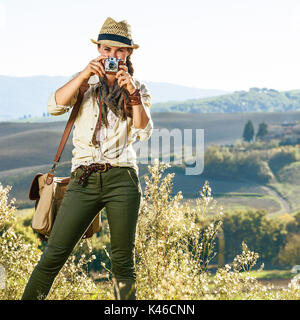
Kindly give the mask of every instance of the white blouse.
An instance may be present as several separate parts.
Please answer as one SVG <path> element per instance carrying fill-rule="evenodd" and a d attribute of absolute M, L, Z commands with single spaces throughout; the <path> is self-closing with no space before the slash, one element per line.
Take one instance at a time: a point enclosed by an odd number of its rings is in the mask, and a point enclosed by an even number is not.
<path fill-rule="evenodd" d="M 99 85 L 99 78 L 96 74 L 89 78 L 89 88 L 85 93 L 77 116 L 75 120 L 73 134 L 72 167 L 71 171 L 73 171 L 79 166 L 83 164 L 88 165 L 92 163 L 99 163 L 108 162 L 115 166 L 133 167 L 138 174 L 139 169 L 137 163 L 137 159 L 136 152 L 133 147 L 133 143 L 138 139 L 141 142 L 147 141 L 151 136 L 153 129 L 153 122 L 151 118 L 150 108 L 151 104 L 151 96 L 148 90 L 144 84 L 134 78 L 135 86 L 141 90 L 141 94 L 142 106 L 147 114 L 149 120 L 145 128 L 136 128 L 133 124 L 133 118 L 129 117 L 124 122 L 120 117 L 116 117 L 108 108 L 107 116 L 110 127 L 101 126 L 101 130 L 97 127 L 99 119 L 99 107 L 96 98 L 96 90 Z M 64 105 L 57 105 L 54 91 L 49 96 L 47 109 L 50 114 L 55 116 L 66 113 L 75 105 L 79 91 L 78 89 L 68 104 Z M 80 73 L 76 73 L 72 78 L 76 77 Z M 103 153 L 106 161 L 103 161 Z"/>
<path fill-rule="evenodd" d="M 96 142 L 100 144 L 102 144 L 105 139 L 107 138 L 108 132 L 108 131 L 113 129 L 118 118 L 108 107 L 107 119 L 108 121 L 108 129 L 103 123 L 99 131 L 100 124 L 98 120 L 97 122 L 95 134 Z M 98 148 L 99 153 L 98 156 L 98 160 L 96 161 L 92 160 L 83 160 L 75 165 L 72 166 L 71 172 L 73 172 L 78 167 L 81 165 L 89 165 L 92 163 L 103 163 L 107 162 L 107 160 L 103 158 L 103 157 L 100 151 L 100 148 Z"/>

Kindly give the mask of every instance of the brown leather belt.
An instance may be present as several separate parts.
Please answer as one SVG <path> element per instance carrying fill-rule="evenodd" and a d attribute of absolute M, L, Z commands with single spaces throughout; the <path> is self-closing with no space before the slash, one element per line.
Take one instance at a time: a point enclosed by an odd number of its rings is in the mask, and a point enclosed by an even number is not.
<path fill-rule="evenodd" d="M 84 171 L 79 178 L 78 183 L 79 185 L 84 184 L 86 183 L 87 179 L 91 174 L 93 172 L 105 172 L 112 168 L 116 167 L 114 166 L 113 166 L 109 163 L 93 163 L 87 166 L 83 165 L 82 164 L 79 168 L 83 169 Z"/>

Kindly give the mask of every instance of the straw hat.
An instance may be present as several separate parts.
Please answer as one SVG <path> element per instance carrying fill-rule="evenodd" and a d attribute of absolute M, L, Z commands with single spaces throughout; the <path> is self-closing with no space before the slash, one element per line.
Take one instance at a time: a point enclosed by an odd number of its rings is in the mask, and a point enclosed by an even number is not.
<path fill-rule="evenodd" d="M 105 44 L 109 46 L 127 47 L 135 49 L 139 48 L 139 45 L 133 43 L 131 33 L 131 27 L 126 20 L 121 21 L 117 22 L 109 16 L 104 23 L 99 33 L 97 41 L 91 39 L 92 42 L 96 44 Z"/>

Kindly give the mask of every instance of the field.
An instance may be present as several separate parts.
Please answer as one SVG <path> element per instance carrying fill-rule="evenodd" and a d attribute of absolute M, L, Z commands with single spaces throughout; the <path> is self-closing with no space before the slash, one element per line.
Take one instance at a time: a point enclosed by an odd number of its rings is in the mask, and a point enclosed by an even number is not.
<path fill-rule="evenodd" d="M 28 190 L 34 174 L 39 171 L 44 173 L 50 169 L 65 125 L 65 121 L 41 123 L 22 122 L 14 123 L 4 122 L 0 123 L 0 180 L 4 185 L 8 184 L 13 186 L 10 197 L 15 197 L 20 205 L 32 206 L 32 202 L 28 201 Z M 292 214 L 300 209 L 300 200 L 298 196 L 300 189 L 298 182 L 300 177 L 299 170 L 300 162 L 295 162 L 280 171 L 277 180 L 268 185 L 263 185 L 250 180 L 223 179 L 218 177 L 208 179 L 212 188 L 213 194 L 226 209 L 251 207 L 256 208 L 265 208 L 271 215 Z M 231 144 L 241 139 L 243 128 L 247 120 L 252 120 L 256 129 L 261 122 L 276 123 L 299 120 L 300 112 L 270 113 L 232 113 L 228 114 L 214 113 L 207 114 L 159 113 L 152 113 L 155 129 L 164 128 L 171 130 L 177 128 L 181 130 L 191 128 L 195 129 L 200 128 L 204 129 L 205 151 L 210 145 Z M 175 193 L 181 190 L 186 199 L 193 199 L 199 195 L 199 191 L 207 179 L 202 175 L 186 175 L 182 166 L 178 167 L 174 166 L 172 170 L 176 173 L 173 186 L 173 192 Z M 72 147 L 72 133 L 71 133 L 58 166 L 57 175 L 68 176 L 71 168 L 70 162 Z M 139 164 L 142 188 L 146 187 L 142 176 L 147 172 L 147 165 Z"/>
<path fill-rule="evenodd" d="M 51 163 L 54 157 L 66 123 L 64 120 L 58 122 L 36 123 L 0 122 L 0 174 L 7 170 L 26 167 L 35 166 Z M 193 114 L 162 112 L 164 113 L 153 112 L 152 117 L 155 129 L 167 128 L 168 130 L 177 129 L 204 129 L 204 148 L 206 149 L 212 144 L 229 144 L 233 143 L 237 140 L 242 139 L 243 129 L 248 120 L 252 120 L 256 131 L 260 122 L 271 123 L 279 123 L 300 120 L 300 112 L 270 113 L 213 113 Z M 72 143 L 72 132 L 62 155 L 61 161 L 68 161 L 71 157 Z"/>

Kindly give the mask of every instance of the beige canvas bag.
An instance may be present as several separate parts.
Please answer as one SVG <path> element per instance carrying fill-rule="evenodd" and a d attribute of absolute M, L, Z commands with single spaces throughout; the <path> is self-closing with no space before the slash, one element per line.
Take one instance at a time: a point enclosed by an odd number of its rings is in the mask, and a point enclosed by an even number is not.
<path fill-rule="evenodd" d="M 46 241 L 49 236 L 59 208 L 70 180 L 70 177 L 55 177 L 55 168 L 59 161 L 65 145 L 67 141 L 80 107 L 84 93 L 89 87 L 87 79 L 80 87 L 78 97 L 71 114 L 69 118 L 54 160 L 54 164 L 51 170 L 47 174 L 39 173 L 36 174 L 33 179 L 29 189 L 29 199 L 36 201 L 35 206 L 35 210 L 32 221 L 32 228 L 40 235 L 41 239 Z M 101 213 L 99 212 L 84 234 L 83 238 L 90 238 L 95 233 L 101 231 L 102 227 L 101 220 Z"/>

